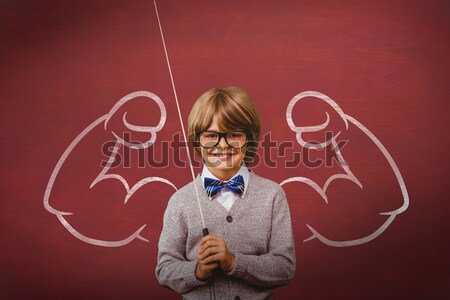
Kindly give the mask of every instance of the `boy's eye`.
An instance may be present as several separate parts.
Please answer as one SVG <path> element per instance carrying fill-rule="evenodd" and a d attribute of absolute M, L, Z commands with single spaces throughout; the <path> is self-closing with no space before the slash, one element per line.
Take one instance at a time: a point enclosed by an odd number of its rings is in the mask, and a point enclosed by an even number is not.
<path fill-rule="evenodd" d="M 230 138 L 240 138 L 244 137 L 244 133 L 240 132 L 231 132 L 233 133 L 229 133 L 228 136 Z"/>
<path fill-rule="evenodd" d="M 206 138 L 211 138 L 211 139 L 219 137 L 218 136 L 218 135 L 214 133 L 204 133 L 203 137 L 204 136 Z"/>

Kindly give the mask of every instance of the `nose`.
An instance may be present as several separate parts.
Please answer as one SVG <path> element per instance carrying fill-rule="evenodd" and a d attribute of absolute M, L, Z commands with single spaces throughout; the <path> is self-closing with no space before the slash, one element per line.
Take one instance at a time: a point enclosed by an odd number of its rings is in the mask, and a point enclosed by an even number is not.
<path fill-rule="evenodd" d="M 224 136 L 220 137 L 218 145 L 216 146 L 217 148 L 220 144 L 220 148 L 227 148 L 228 146 L 228 145 L 226 141 Z"/>

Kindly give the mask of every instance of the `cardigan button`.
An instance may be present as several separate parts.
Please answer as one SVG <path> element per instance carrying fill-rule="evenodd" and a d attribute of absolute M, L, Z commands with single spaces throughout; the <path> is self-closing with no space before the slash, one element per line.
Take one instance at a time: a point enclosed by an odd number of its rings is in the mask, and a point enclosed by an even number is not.
<path fill-rule="evenodd" d="M 237 300 L 241 300 L 242 299 L 238 296 L 237 296 L 233 299 Z"/>
<path fill-rule="evenodd" d="M 226 218 L 227 222 L 231 223 L 233 220 L 232 216 L 227 216 Z"/>

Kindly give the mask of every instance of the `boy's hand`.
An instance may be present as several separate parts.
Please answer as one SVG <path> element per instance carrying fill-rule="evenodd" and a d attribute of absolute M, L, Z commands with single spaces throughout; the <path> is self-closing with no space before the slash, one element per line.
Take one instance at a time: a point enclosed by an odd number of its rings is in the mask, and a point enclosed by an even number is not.
<path fill-rule="evenodd" d="M 222 237 L 213 234 L 209 234 L 208 236 L 202 238 L 199 248 L 197 256 L 200 264 L 209 264 L 213 262 L 217 262 L 222 270 L 226 272 L 230 272 L 234 267 L 234 256 L 230 253 L 224 240 Z"/>
<path fill-rule="evenodd" d="M 203 281 L 207 279 L 213 275 L 213 270 L 219 267 L 219 264 L 216 262 L 214 262 L 206 264 L 201 262 L 199 258 L 196 268 L 195 272 L 196 278 Z"/>

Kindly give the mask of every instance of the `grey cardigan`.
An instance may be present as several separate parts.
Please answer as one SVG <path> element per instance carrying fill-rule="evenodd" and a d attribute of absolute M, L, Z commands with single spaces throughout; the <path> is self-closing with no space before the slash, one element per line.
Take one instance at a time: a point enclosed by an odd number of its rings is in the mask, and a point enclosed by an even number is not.
<path fill-rule="evenodd" d="M 271 299 L 273 287 L 285 285 L 294 277 L 296 264 L 294 243 L 289 209 L 284 190 L 276 183 L 251 172 L 245 197 L 236 201 L 228 212 L 218 201 L 209 200 L 202 186 L 202 179 L 200 175 L 196 179 L 206 225 L 210 232 L 223 237 L 229 250 L 235 257 L 235 268 L 227 273 L 219 270 L 207 281 L 198 280 L 195 275 L 197 260 L 196 254 L 202 235 L 202 225 L 193 182 L 188 184 L 173 194 L 168 203 L 164 216 L 164 222 L 158 246 L 158 260 L 156 268 L 156 276 L 161 285 L 183 294 L 183 299 Z"/>

